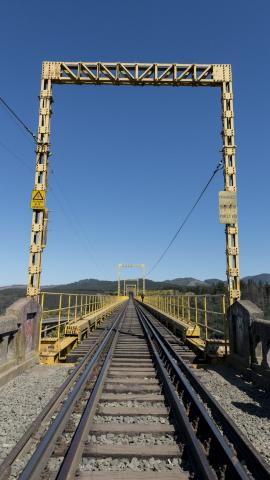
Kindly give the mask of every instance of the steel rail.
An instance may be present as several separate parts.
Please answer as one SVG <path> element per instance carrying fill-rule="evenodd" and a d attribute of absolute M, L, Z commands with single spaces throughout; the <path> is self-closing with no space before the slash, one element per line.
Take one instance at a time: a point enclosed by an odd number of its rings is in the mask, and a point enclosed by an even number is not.
<path fill-rule="evenodd" d="M 188 419 L 186 412 L 177 395 L 175 388 L 155 346 L 151 338 L 151 336 L 144 322 L 137 311 L 142 326 L 145 332 L 145 335 L 152 352 L 155 365 L 156 368 L 163 387 L 163 392 L 170 409 L 170 413 L 172 414 L 177 430 L 187 446 L 189 459 L 191 459 L 191 464 L 199 479 L 206 480 L 216 480 L 216 475 L 210 466 L 203 446 L 197 438 L 191 424 Z"/>
<path fill-rule="evenodd" d="M 208 413 L 206 409 L 180 369 L 175 362 L 174 359 L 159 336 L 155 331 L 145 314 L 137 304 L 136 306 L 137 312 L 148 338 L 157 345 L 159 352 L 156 357 L 158 369 L 161 374 L 164 381 L 164 392 L 170 401 L 173 397 L 173 390 L 178 402 L 174 400 L 173 404 L 172 415 L 177 419 L 184 414 L 185 418 L 185 423 L 193 433 L 193 438 L 187 437 L 190 453 L 196 448 L 199 453 L 198 447 L 195 447 L 198 442 L 201 446 L 201 450 L 207 462 L 209 470 L 204 472 L 201 472 L 199 478 L 216 478 L 216 476 L 222 474 L 224 479 L 235 479 L 247 480 L 251 477 L 246 471 L 236 456 L 235 453 L 227 443 Z M 174 385 L 170 386 L 165 380 L 164 371 L 169 372 Z M 178 390 L 181 400 L 181 402 L 177 395 Z M 164 366 L 162 370 L 160 364 Z M 184 423 L 182 419 L 182 427 Z M 195 464 L 195 468 L 199 465 Z M 196 440 L 194 443 L 194 436 Z"/>
<path fill-rule="evenodd" d="M 45 406 L 20 439 L 0 465 L 0 480 L 5 480 L 10 473 L 11 466 L 31 439 L 32 436 L 36 434 L 42 422 L 46 421 L 50 417 L 55 413 L 55 411 L 59 406 L 68 392 L 72 387 L 90 359 L 96 350 L 109 329 L 107 326 L 102 334 L 100 339 L 95 342 L 90 350 L 82 359 L 60 387 L 59 387 L 54 395 Z"/>
<path fill-rule="evenodd" d="M 117 341 L 119 337 L 120 329 L 123 322 L 123 316 L 118 322 L 115 335 L 109 350 L 104 360 L 103 364 L 85 407 L 81 418 L 75 432 L 56 477 L 56 480 L 71 480 L 75 478 L 78 465 L 82 455 L 86 439 L 89 433 L 91 423 L 96 412 L 96 408 L 101 396 L 103 387 Z"/>
<path fill-rule="evenodd" d="M 237 453 L 238 458 L 246 463 L 248 470 L 252 473 L 253 477 L 259 480 L 270 480 L 270 467 L 253 446 L 249 440 L 241 430 L 237 426 L 235 423 L 218 403 L 206 388 L 197 378 L 186 364 L 177 353 L 167 340 L 163 338 L 157 327 L 153 323 L 149 317 L 152 315 L 147 312 L 147 318 L 155 332 L 160 338 L 175 361 L 194 389 L 200 396 L 210 409 L 214 419 L 228 439 L 233 445 Z M 139 308 L 142 309 L 141 305 Z"/>
<path fill-rule="evenodd" d="M 76 402 L 81 395 L 86 384 L 91 376 L 96 365 L 102 354 L 113 338 L 115 334 L 117 325 L 124 316 L 127 306 L 126 304 L 125 306 L 119 313 L 113 324 L 103 339 L 98 348 L 86 367 L 73 389 L 64 403 L 62 408 L 57 415 L 39 444 L 37 448 L 19 477 L 20 480 L 35 480 L 40 477 L 40 475 L 55 446 L 55 442 L 64 429 L 68 421 L 73 408 Z"/>
<path fill-rule="evenodd" d="M 196 477 L 203 480 L 244 480 L 251 479 L 250 472 L 256 480 L 270 479 L 270 470 L 266 464 L 267 471 L 249 467 L 251 459 L 245 460 L 249 450 L 238 449 L 234 442 L 230 440 L 234 447 L 229 445 L 215 423 L 209 415 L 199 396 L 205 401 L 203 396 L 193 385 L 184 369 L 193 377 L 189 369 L 167 340 L 163 338 L 162 334 L 153 322 L 154 317 L 147 312 L 139 303 L 135 301 L 135 309 L 149 347 L 157 374 L 161 382 L 164 395 L 179 436 L 183 441 L 186 450 Z M 80 373 L 84 369 L 77 383 L 69 377 L 61 387 L 65 389 L 58 404 L 62 401 L 63 405 L 20 476 L 20 480 L 35 480 L 41 477 L 42 471 L 54 449 L 57 440 L 65 428 L 75 405 L 93 374 L 97 377 L 70 443 L 67 447 L 63 462 L 54 478 L 58 480 L 71 480 L 75 478 L 78 465 L 82 456 L 85 443 L 102 391 L 105 379 L 119 334 L 125 332 L 121 330 L 128 303 L 126 303 L 117 315 L 112 324 L 104 333 L 101 342 L 96 342 L 92 349 L 72 373 L 77 376 L 80 367 Z M 75 385 L 68 398 L 63 402 L 63 398 L 66 394 L 69 385 L 68 381 Z M 202 391 L 211 396 L 199 381 L 194 377 Z M 245 443 L 245 437 L 236 431 L 235 434 L 242 436 L 241 441 Z M 253 450 L 259 461 L 263 461 L 254 449 Z M 217 410 L 224 413 L 215 400 Z M 0 480 L 6 478 L 1 469 Z M 221 427 L 224 433 L 222 422 L 217 422 Z M 43 419 L 47 416 L 42 413 Z"/>

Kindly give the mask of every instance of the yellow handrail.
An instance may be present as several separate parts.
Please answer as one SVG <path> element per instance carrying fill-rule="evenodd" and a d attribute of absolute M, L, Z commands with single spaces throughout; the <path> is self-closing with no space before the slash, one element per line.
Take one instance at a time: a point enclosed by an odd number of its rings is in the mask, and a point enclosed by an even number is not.
<path fill-rule="evenodd" d="M 46 336 L 48 332 L 53 339 L 59 340 L 64 332 L 63 326 L 68 325 L 85 318 L 92 314 L 99 312 L 106 307 L 114 304 L 124 299 L 124 297 L 119 297 L 112 295 L 96 295 L 71 293 L 51 292 L 40 292 L 39 300 L 42 310 L 40 329 L 40 342 L 42 337 Z M 43 325 L 46 320 L 49 325 Z"/>
<path fill-rule="evenodd" d="M 185 295 L 165 295 L 151 295 L 147 294 L 144 299 L 144 303 L 148 304 L 173 318 L 182 322 L 188 325 L 198 326 L 200 329 L 200 337 L 206 340 L 211 340 L 215 338 L 224 339 L 226 344 L 228 336 L 228 330 L 226 314 L 226 296 L 223 294 L 217 294 L 213 295 L 209 294 L 201 295 L 193 295 L 189 294 Z"/>

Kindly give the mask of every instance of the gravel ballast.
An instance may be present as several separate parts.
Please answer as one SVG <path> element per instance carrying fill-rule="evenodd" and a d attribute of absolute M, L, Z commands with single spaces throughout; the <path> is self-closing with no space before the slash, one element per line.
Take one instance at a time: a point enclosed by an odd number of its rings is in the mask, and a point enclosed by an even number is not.
<path fill-rule="evenodd" d="M 216 400 L 242 431 L 265 460 L 270 464 L 270 394 L 252 383 L 246 380 L 240 373 L 233 369 L 225 366 L 219 366 L 206 369 L 193 370 Z"/>
<path fill-rule="evenodd" d="M 115 435 L 116 434 L 88 435 L 88 442 L 92 444 L 101 445 L 144 445 L 148 446 L 155 445 L 173 445 L 176 443 L 173 435 L 155 435 L 149 434 L 129 435 L 124 433 Z"/>
<path fill-rule="evenodd" d="M 63 383 L 70 371 L 70 366 L 61 365 L 47 366 L 38 365 L 26 370 L 23 374 L 19 375 L 4 385 L 0 389 L 0 463 L 19 440 L 27 429 L 54 394 L 60 385 Z"/>
<path fill-rule="evenodd" d="M 164 402 L 160 402 L 156 401 L 157 402 L 139 401 L 135 401 L 120 401 L 116 402 L 110 401 L 109 402 L 105 401 L 101 401 L 99 405 L 103 407 L 110 408 L 120 407 L 133 408 L 160 408 L 164 407 Z"/>
<path fill-rule="evenodd" d="M 95 415 L 94 419 L 94 423 L 127 423 L 131 424 L 135 423 L 146 424 L 152 423 L 159 424 L 157 423 L 165 424 L 169 424 L 169 419 L 167 418 L 156 416 L 147 415 L 145 416 L 129 416 L 127 415 L 123 416 L 121 415 L 117 416 L 101 415 L 103 416 L 97 415 Z"/>
<path fill-rule="evenodd" d="M 93 459 L 84 458 L 80 466 L 80 470 L 85 471 L 129 471 L 163 471 L 173 471 L 178 472 L 182 471 L 179 465 L 179 460 L 175 458 L 164 460 L 156 459 L 151 457 L 151 458 L 147 460 L 134 457 L 132 459 L 122 458 L 113 459 L 111 456 L 106 458 L 102 459 L 91 458 Z"/>

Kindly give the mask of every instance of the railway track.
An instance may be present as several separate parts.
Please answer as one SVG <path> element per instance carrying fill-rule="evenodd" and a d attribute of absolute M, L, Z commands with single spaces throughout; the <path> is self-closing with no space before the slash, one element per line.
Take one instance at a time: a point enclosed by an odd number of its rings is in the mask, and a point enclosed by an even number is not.
<path fill-rule="evenodd" d="M 40 479 L 119 480 L 151 480 L 155 479 L 170 480 L 195 478 L 200 479 L 256 479 L 264 480 L 270 478 L 270 469 L 235 425 L 194 375 L 188 363 L 194 359 L 194 354 L 140 305 L 130 299 L 113 318 L 105 322 L 99 336 L 97 331 L 91 345 L 83 342 L 73 354 L 74 361 L 81 359 L 71 376 L 35 423 L 43 425 L 33 453 L 19 475 L 20 480 Z M 0 479 L 15 478 L 19 469 L 19 459 L 29 447 L 29 441 L 35 431 L 32 426 L 25 437 L 11 453 L 2 465 Z"/>

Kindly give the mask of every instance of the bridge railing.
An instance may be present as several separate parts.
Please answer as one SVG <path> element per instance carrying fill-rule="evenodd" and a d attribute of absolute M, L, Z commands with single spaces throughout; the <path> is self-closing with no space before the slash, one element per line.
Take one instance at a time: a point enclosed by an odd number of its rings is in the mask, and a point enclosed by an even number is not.
<path fill-rule="evenodd" d="M 228 334 L 226 296 L 222 294 L 212 295 L 148 295 L 144 297 L 144 302 L 188 326 L 194 326 L 194 331 L 198 331 L 201 339 L 205 341 L 209 341 L 219 339 L 224 340 L 225 348 L 227 348 Z"/>
<path fill-rule="evenodd" d="M 39 300 L 42 310 L 40 329 L 40 338 L 48 337 L 60 339 L 60 337 L 64 334 L 65 328 L 68 325 L 85 318 L 92 314 L 97 313 L 106 307 L 119 302 L 119 297 L 111 295 L 99 295 L 59 293 L 53 292 L 42 292 L 40 295 Z"/>

